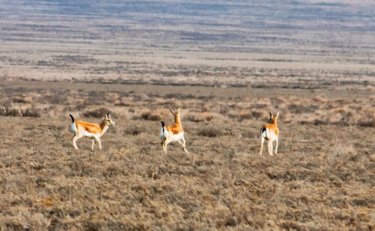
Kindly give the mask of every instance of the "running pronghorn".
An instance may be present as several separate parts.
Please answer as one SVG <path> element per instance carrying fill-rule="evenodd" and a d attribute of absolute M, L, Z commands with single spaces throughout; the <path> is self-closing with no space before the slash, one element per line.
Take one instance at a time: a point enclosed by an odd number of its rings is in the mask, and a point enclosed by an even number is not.
<path fill-rule="evenodd" d="M 184 151 L 187 153 L 186 144 L 184 136 L 184 132 L 182 127 L 180 114 L 180 110 L 179 108 L 177 112 L 174 112 L 171 108 L 170 111 L 174 117 L 174 124 L 172 124 L 167 126 L 166 127 L 164 122 L 161 122 L 161 128 L 160 132 L 161 144 L 166 155 L 167 153 L 167 145 L 172 142 L 178 141 L 182 146 Z"/>
<path fill-rule="evenodd" d="M 110 114 L 106 114 L 105 117 L 99 124 L 95 123 L 91 123 L 79 120 L 75 120 L 71 113 L 69 115 L 72 121 L 70 128 L 70 131 L 75 134 L 74 135 L 72 139 L 73 145 L 76 150 L 78 150 L 77 143 L 76 145 L 77 140 L 83 137 L 87 137 L 92 139 L 92 145 L 91 149 L 94 150 L 94 147 L 96 141 L 99 145 L 99 149 L 103 149 L 102 148 L 100 137 L 106 132 L 110 125 L 114 125 L 115 123 L 112 119 Z"/>
<path fill-rule="evenodd" d="M 261 145 L 260 154 L 262 157 L 263 144 L 265 140 L 268 140 L 268 152 L 272 157 L 273 155 L 273 143 L 275 140 L 276 144 L 275 150 L 274 154 L 277 154 L 278 145 L 279 131 L 278 127 L 277 122 L 279 115 L 279 111 L 275 116 L 271 111 L 270 113 L 270 123 L 263 125 L 260 131 L 261 135 Z"/>

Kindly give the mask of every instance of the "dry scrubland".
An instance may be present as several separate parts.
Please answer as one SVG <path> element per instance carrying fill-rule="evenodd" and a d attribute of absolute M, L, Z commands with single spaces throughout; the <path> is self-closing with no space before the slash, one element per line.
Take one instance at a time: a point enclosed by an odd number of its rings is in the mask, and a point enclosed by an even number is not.
<path fill-rule="evenodd" d="M 375 99 L 368 96 L 368 92 L 354 91 L 348 96 L 347 91 L 272 90 L 269 96 L 264 90 L 247 88 L 177 87 L 86 83 L 6 81 L 1 84 L 1 121 L 0 165 L 1 215 L 0 222 L 2 229 L 21 230 L 25 228 L 59 230 L 75 229 L 97 230 L 140 230 L 159 229 L 188 230 L 261 229 L 270 230 L 285 229 L 308 230 L 371 230 L 375 228 L 374 171 L 375 163 L 374 126 L 374 113 Z M 69 120 L 67 113 L 72 112 L 78 117 L 91 121 L 98 121 L 102 114 L 109 111 L 114 115 L 117 125 L 102 138 L 104 150 L 89 151 L 91 142 L 84 139 L 78 142 L 81 151 L 74 151 L 70 141 L 71 135 L 67 131 Z M 168 156 L 163 155 L 158 137 L 160 119 L 171 122 L 167 107 L 182 107 L 182 118 L 190 154 L 186 156 L 179 145 L 170 145 Z M 272 158 L 266 154 L 263 158 L 259 158 L 259 128 L 266 119 L 269 110 L 279 110 L 281 114 L 281 134 L 280 153 Z"/>
<path fill-rule="evenodd" d="M 375 86 L 374 3 L 370 1 L 303 0 L 291 1 L 180 1 L 172 0 L 164 1 L 18 0 L 10 1 L 0 0 L 0 151 L 0 230 L 292 230 L 375 230 Z M 102 139 L 104 150 L 90 151 L 91 141 L 82 139 L 78 143 L 80 151 L 73 150 L 67 130 L 70 120 L 67 113 L 73 113 L 76 117 L 95 122 L 106 112 L 113 113 L 116 123 Z M 158 137 L 160 120 L 171 121 L 167 107 L 181 107 L 189 154 L 184 154 L 178 145 L 169 145 L 169 155 L 163 156 Z M 267 119 L 269 110 L 280 111 L 280 153 L 274 157 L 259 157 L 259 128 Z"/>

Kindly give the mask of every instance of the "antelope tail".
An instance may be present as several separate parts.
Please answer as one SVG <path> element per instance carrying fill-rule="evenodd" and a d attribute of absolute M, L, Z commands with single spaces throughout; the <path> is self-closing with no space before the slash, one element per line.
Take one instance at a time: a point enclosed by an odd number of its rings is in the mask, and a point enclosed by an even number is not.
<path fill-rule="evenodd" d="M 69 131 L 75 134 L 77 133 L 77 127 L 76 126 L 74 116 L 73 118 L 72 114 L 69 114 L 70 118 L 71 118 L 72 122 L 69 128 Z"/>
<path fill-rule="evenodd" d="M 260 130 L 261 136 L 264 136 L 262 137 L 267 138 L 267 129 L 264 125 Z"/>
<path fill-rule="evenodd" d="M 161 121 L 162 132 L 164 133 L 165 129 L 164 131 L 165 127 L 164 129 L 165 125 L 164 121 Z"/>
<path fill-rule="evenodd" d="M 72 114 L 69 114 L 69 115 L 71 119 L 73 124 L 75 121 L 75 120 Z"/>

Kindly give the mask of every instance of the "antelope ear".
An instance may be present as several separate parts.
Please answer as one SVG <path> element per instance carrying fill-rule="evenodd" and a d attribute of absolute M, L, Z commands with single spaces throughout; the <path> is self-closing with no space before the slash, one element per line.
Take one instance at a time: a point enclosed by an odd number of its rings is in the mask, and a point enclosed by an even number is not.
<path fill-rule="evenodd" d="M 174 115 L 175 115 L 175 112 L 170 108 L 169 107 L 170 112 Z"/>
<path fill-rule="evenodd" d="M 270 113 L 270 117 L 272 120 L 273 116 L 273 113 L 271 111 Z"/>
<path fill-rule="evenodd" d="M 278 119 L 279 115 L 279 113 L 278 111 L 275 118 Z"/>
<path fill-rule="evenodd" d="M 109 112 L 108 114 L 108 118 L 111 118 L 111 114 Z"/>
<path fill-rule="evenodd" d="M 181 110 L 182 109 L 178 108 L 178 114 L 180 114 Z"/>
<path fill-rule="evenodd" d="M 106 113 L 105 115 L 105 119 L 108 119 L 108 115 Z"/>

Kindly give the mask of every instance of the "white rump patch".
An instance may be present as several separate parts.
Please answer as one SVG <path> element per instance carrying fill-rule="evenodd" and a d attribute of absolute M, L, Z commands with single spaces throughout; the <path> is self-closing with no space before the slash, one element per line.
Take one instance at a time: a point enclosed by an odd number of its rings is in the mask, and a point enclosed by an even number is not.
<path fill-rule="evenodd" d="M 76 134 L 77 132 L 77 128 L 75 124 L 76 123 L 71 123 L 70 128 L 69 126 L 69 131 L 72 133 Z"/>

